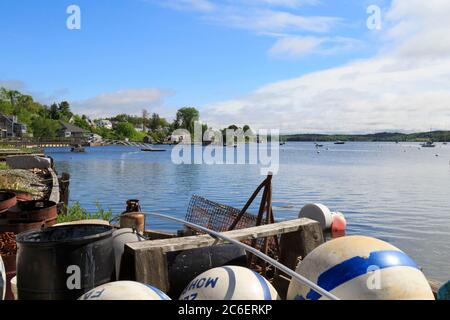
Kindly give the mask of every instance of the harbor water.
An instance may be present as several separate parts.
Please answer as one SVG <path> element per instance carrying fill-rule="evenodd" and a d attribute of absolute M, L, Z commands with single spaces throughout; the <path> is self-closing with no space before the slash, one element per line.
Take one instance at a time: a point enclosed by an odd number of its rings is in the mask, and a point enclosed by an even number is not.
<path fill-rule="evenodd" d="M 295 218 L 304 204 L 319 202 L 345 214 L 349 223 L 348 233 L 373 236 L 389 242 L 398 247 L 414 258 L 428 276 L 440 281 L 448 281 L 450 270 L 450 146 L 439 144 L 434 148 L 421 148 L 419 143 L 348 143 L 344 145 L 324 144 L 323 148 L 316 148 L 314 143 L 291 142 L 280 147 L 280 169 L 273 179 L 273 201 L 275 218 L 279 220 Z M 191 195 L 197 194 L 214 201 L 241 208 L 264 177 L 258 165 L 176 165 L 171 161 L 171 146 L 158 146 L 168 152 L 141 152 L 140 148 L 124 146 L 86 148 L 87 153 L 71 153 L 68 148 L 49 149 L 45 152 L 55 159 L 58 172 L 71 173 L 70 196 L 71 203 L 78 201 L 90 211 L 95 211 L 98 203 L 104 209 L 111 209 L 115 215 L 122 213 L 127 199 L 140 199 L 143 211 L 168 214 L 178 217 L 184 217 Z M 176 231 L 180 226 L 163 221 L 147 219 L 147 228 Z M 249 211 L 256 212 L 258 201 Z"/>

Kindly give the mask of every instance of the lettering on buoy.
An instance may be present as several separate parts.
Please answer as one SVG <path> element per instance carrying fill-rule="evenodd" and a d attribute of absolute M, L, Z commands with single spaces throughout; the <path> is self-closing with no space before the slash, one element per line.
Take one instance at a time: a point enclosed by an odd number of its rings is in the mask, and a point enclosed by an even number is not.
<path fill-rule="evenodd" d="M 183 292 L 182 294 L 186 292 L 187 291 L 195 289 L 199 289 L 203 287 L 207 288 L 210 286 L 212 287 L 210 288 L 215 288 L 217 283 L 219 280 L 219 278 L 217 277 L 215 278 L 206 278 L 196 279 L 193 281 L 191 283 Z"/>
<path fill-rule="evenodd" d="M 236 266 L 225 266 L 208 270 L 190 282 L 180 296 L 180 300 L 274 300 L 278 299 L 278 295 L 276 291 L 270 283 L 260 275 L 249 269 Z"/>

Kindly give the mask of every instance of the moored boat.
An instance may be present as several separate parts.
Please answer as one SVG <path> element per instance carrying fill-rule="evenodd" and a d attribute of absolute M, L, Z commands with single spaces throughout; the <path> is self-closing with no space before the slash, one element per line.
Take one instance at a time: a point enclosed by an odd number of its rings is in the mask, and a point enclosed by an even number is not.
<path fill-rule="evenodd" d="M 434 148 L 437 146 L 433 143 L 435 142 L 429 141 L 420 145 L 422 146 L 420 147 L 425 148 Z"/>
<path fill-rule="evenodd" d="M 77 145 L 71 148 L 71 152 L 79 153 L 83 153 L 85 152 L 85 148 L 80 145 Z"/>

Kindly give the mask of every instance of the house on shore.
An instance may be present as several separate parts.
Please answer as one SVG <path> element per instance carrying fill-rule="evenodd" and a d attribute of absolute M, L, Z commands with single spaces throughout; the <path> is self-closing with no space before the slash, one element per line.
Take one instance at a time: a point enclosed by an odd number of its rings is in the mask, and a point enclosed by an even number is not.
<path fill-rule="evenodd" d="M 23 137 L 27 132 L 27 126 L 24 124 L 18 122 L 17 117 L 18 116 L 12 115 L 9 116 L 2 113 L 0 113 L 0 138 L 12 138 Z"/>
<path fill-rule="evenodd" d="M 87 130 L 81 128 L 66 122 L 60 121 L 61 125 L 61 129 L 57 131 L 58 137 L 63 138 L 77 138 L 81 139 L 86 138 L 89 133 Z"/>
<path fill-rule="evenodd" d="M 111 121 L 106 119 L 101 119 L 95 122 L 99 128 L 104 128 L 110 130 L 111 130 L 113 129 L 113 125 Z"/>

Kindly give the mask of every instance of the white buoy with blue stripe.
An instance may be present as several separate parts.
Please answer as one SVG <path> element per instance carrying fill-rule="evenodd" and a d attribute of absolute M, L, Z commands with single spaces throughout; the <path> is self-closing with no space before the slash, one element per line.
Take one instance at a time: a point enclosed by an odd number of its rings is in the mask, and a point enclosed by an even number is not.
<path fill-rule="evenodd" d="M 7 281 L 5 269 L 2 259 L 0 255 L 0 300 L 4 300 L 6 292 L 6 288 L 7 284 L 6 281 Z"/>
<path fill-rule="evenodd" d="M 356 300 L 433 300 L 434 296 L 431 288 L 425 276 L 413 260 L 399 249 L 386 242 L 374 238 L 361 236 L 349 236 L 330 241 L 313 250 L 297 267 L 295 271 L 341 299 Z M 309 288 L 296 281 L 291 281 L 287 296 L 287 300 L 317 300 L 326 298 Z"/>
<path fill-rule="evenodd" d="M 111 282 L 100 286 L 86 293 L 79 298 L 79 300 L 156 300 L 171 300 L 167 295 L 158 289 L 151 286 L 142 284 L 138 282 L 128 281 L 119 281 L 115 282 Z"/>
<path fill-rule="evenodd" d="M 208 270 L 200 275 L 190 282 L 180 296 L 180 300 L 278 300 L 279 296 L 274 287 L 263 277 L 257 273 L 247 268 L 236 266 L 225 266 Z"/>

